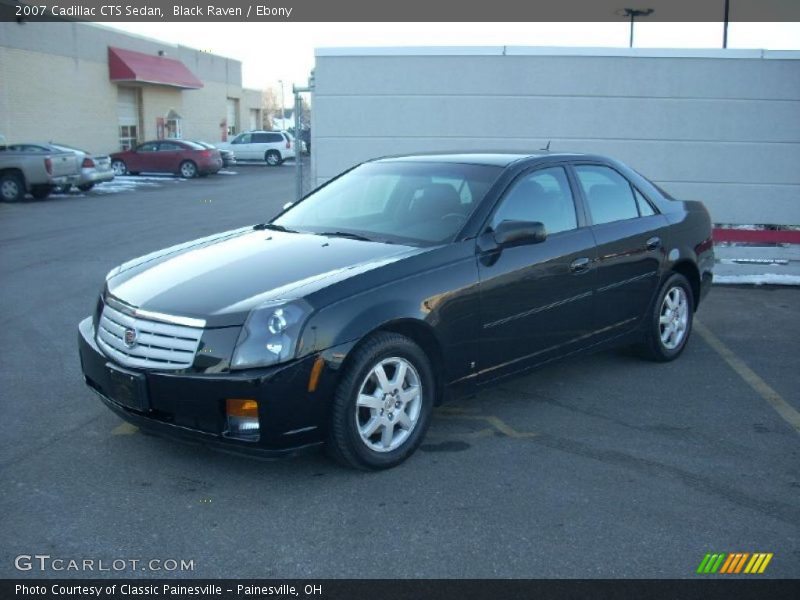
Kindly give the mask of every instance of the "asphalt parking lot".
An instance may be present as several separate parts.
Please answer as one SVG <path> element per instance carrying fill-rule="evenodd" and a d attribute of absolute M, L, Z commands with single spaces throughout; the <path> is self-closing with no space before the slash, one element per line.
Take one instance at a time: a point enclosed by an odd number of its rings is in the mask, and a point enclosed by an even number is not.
<path fill-rule="evenodd" d="M 800 576 L 800 424 L 792 421 L 800 405 L 797 360 L 800 350 L 800 289 L 715 287 L 697 315 L 701 324 L 680 361 L 662 365 L 644 362 L 623 351 L 606 352 L 548 366 L 531 375 L 439 409 L 425 445 L 412 459 L 392 471 L 368 474 L 344 470 L 320 454 L 267 463 L 139 434 L 103 407 L 82 383 L 76 347 L 76 324 L 90 312 L 106 271 L 122 261 L 175 243 L 263 220 L 293 197 L 293 168 L 239 167 L 235 175 L 141 187 L 112 194 L 92 193 L 0 206 L 1 394 L 0 443 L 0 577 L 42 576 L 13 568 L 19 554 L 45 554 L 66 559 L 194 560 L 194 571 L 168 575 L 204 577 L 611 577 L 691 577 L 706 552 L 774 552 L 766 577 Z M 165 576 L 165 571 L 89 573 L 98 576 Z M 86 573 L 48 571 L 45 576 L 80 576 Z"/>

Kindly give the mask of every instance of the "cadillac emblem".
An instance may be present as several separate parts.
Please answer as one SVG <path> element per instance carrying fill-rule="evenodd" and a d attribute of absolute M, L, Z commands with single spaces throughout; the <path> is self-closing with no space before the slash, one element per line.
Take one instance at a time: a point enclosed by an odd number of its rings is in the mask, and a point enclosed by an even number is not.
<path fill-rule="evenodd" d="M 123 340 L 126 347 L 131 348 L 135 346 L 137 342 L 136 343 L 137 337 L 137 333 L 135 329 L 131 328 L 125 328 Z"/>

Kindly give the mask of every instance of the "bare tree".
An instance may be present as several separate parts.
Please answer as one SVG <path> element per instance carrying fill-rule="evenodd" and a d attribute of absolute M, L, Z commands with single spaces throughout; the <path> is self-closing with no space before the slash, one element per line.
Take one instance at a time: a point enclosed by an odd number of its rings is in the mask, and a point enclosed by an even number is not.
<path fill-rule="evenodd" d="M 280 113 L 280 102 L 277 94 L 272 87 L 268 87 L 263 91 L 262 98 L 262 125 L 263 129 L 268 131 L 273 129 L 272 125 L 274 116 Z"/>

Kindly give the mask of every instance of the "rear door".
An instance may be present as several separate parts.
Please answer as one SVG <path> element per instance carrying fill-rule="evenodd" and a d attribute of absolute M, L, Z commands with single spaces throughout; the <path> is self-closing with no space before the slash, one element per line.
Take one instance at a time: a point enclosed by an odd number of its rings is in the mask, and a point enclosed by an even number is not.
<path fill-rule="evenodd" d="M 661 266 L 664 262 L 663 229 L 667 224 L 666 220 L 631 182 L 611 166 L 600 164 L 574 164 L 574 173 L 584 200 L 597 246 L 597 290 L 595 304 L 597 315 L 597 328 L 602 338 L 612 337 L 635 327 L 647 310 L 658 285 Z"/>
<path fill-rule="evenodd" d="M 481 382 L 522 370 L 578 347 L 588 339 L 593 329 L 592 295 L 596 276 L 593 267 L 596 251 L 593 236 L 577 206 L 565 167 L 560 165 L 532 170 L 522 174 L 509 187 L 489 221 L 492 230 L 503 220 L 540 221 L 546 226 L 547 238 L 544 242 L 490 251 L 478 251 L 481 307 Z"/>
<path fill-rule="evenodd" d="M 163 141 L 159 142 L 158 157 L 159 170 L 165 172 L 178 172 L 179 166 L 182 161 L 186 149 L 181 143 L 170 141 Z"/>

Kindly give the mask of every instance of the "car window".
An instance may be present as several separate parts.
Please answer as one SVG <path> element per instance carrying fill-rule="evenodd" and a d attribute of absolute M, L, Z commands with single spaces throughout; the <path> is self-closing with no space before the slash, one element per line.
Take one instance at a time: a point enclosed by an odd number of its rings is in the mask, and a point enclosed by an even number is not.
<path fill-rule="evenodd" d="M 155 152 L 158 148 L 158 144 L 155 142 L 147 142 L 138 146 L 137 149 L 138 152 Z"/>
<path fill-rule="evenodd" d="M 503 220 L 531 221 L 543 223 L 548 235 L 577 228 L 577 221 L 574 201 L 565 171 L 562 167 L 556 167 L 538 170 L 525 175 L 514 183 L 502 200 L 491 221 L 491 226 L 495 229 Z"/>
<path fill-rule="evenodd" d="M 179 151 L 185 149 L 181 145 L 173 142 L 161 142 L 159 146 L 159 151 Z"/>
<path fill-rule="evenodd" d="M 421 243 L 442 243 L 450 240 L 458 233 L 497 177 L 502 169 L 494 166 L 419 162 L 387 161 L 361 165 L 313 193 L 273 221 L 290 229 L 315 232 L 332 231 L 344 231 L 374 237 Z"/>
<path fill-rule="evenodd" d="M 637 204 L 639 210 L 640 216 L 650 216 L 655 214 L 655 211 L 652 206 L 639 190 L 633 187 L 633 189 Z"/>
<path fill-rule="evenodd" d="M 610 167 L 595 165 L 577 165 L 575 169 L 587 203 L 594 225 L 635 218 L 639 216 L 639 210 L 630 184 L 627 179 Z"/>
<path fill-rule="evenodd" d="M 251 143 L 252 136 L 248 133 L 249 134 L 242 134 L 235 138 L 232 142 L 232 144 L 247 144 Z"/>

